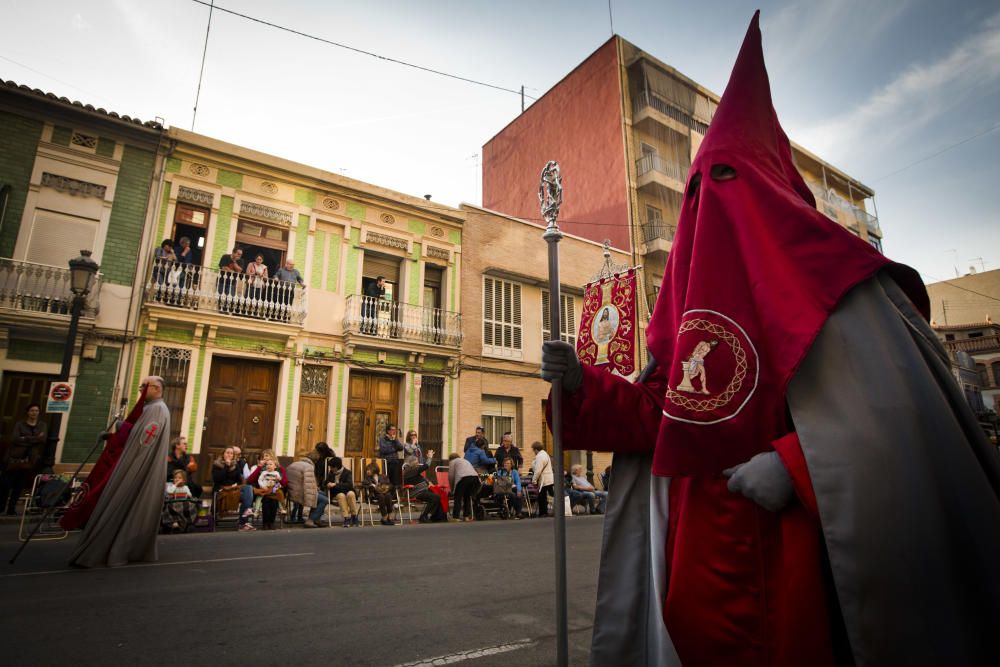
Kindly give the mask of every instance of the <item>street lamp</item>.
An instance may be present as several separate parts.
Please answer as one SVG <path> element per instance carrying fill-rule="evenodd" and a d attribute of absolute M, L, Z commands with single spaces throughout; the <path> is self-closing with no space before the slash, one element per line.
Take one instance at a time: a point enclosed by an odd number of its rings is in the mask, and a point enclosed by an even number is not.
<path fill-rule="evenodd" d="M 80 250 L 80 256 L 69 260 L 70 276 L 70 289 L 73 295 L 71 307 L 71 318 L 59 377 L 59 381 L 68 381 L 72 363 L 79 321 L 87 297 L 92 287 L 94 278 L 99 270 L 99 265 L 91 258 L 92 250 Z M 62 413 L 55 413 L 51 419 L 50 428 L 43 465 L 45 471 L 51 471 L 55 463 L 55 454 L 61 428 Z"/>

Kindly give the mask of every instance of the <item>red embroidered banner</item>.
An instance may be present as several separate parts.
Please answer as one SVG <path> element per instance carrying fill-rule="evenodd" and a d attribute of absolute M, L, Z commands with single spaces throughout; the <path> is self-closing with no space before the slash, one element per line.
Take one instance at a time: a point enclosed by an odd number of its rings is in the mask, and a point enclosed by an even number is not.
<path fill-rule="evenodd" d="M 609 371 L 629 378 L 635 372 L 636 364 L 635 346 L 637 325 L 636 320 L 636 282 L 635 268 L 586 285 L 580 329 L 577 339 L 577 353 L 582 363 L 593 366 L 604 366 Z"/>

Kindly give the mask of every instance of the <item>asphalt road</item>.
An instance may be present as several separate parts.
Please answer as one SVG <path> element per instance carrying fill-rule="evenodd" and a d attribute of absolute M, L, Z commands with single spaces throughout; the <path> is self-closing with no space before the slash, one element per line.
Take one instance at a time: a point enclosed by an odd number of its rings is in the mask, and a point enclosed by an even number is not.
<path fill-rule="evenodd" d="M 243 665 L 257 667 L 432 664 L 495 665 L 555 665 L 555 610 L 552 518 L 519 521 L 306 530 L 299 527 L 271 532 L 239 533 L 232 531 L 159 537 L 159 563 L 106 570 L 68 570 L 65 564 L 77 538 L 30 544 L 14 566 L 6 564 L 17 547 L 14 526 L 0 526 L 0 597 L 5 608 L 0 627 L 5 665 Z M 570 665 L 585 665 L 588 657 L 594 610 L 602 517 L 567 517 Z"/>

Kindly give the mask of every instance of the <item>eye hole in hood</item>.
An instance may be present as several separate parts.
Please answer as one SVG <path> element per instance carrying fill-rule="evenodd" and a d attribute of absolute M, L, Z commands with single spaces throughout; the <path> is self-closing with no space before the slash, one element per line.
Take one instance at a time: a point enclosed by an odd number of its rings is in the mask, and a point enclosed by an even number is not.
<path fill-rule="evenodd" d="M 731 166 L 726 164 L 719 163 L 713 165 L 710 172 L 711 178 L 715 181 L 726 181 L 735 179 L 737 175 L 736 169 Z"/>

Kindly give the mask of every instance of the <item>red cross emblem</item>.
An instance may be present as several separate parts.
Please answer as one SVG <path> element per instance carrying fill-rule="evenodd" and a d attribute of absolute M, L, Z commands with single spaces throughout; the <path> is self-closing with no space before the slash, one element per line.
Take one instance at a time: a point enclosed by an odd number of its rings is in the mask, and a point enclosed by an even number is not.
<path fill-rule="evenodd" d="M 144 432 L 146 437 L 143 442 L 143 445 L 148 445 L 155 436 L 157 432 L 158 428 L 156 424 L 150 424 Z"/>

